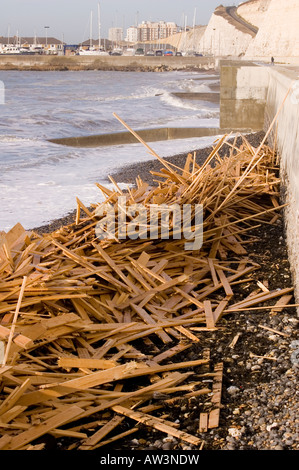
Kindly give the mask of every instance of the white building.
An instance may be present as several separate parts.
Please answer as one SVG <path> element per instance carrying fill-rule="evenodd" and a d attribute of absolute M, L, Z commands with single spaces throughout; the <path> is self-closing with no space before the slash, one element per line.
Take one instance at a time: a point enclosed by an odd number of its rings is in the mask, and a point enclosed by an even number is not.
<path fill-rule="evenodd" d="M 149 41 L 157 41 L 160 39 L 164 39 L 178 32 L 178 26 L 173 22 L 163 22 L 165 21 L 153 22 L 144 21 L 138 25 L 138 40 L 142 42 Z"/>
<path fill-rule="evenodd" d="M 136 26 L 132 26 L 127 29 L 126 39 L 125 37 L 125 39 L 127 42 L 134 43 L 138 42 L 138 29 Z"/>
<path fill-rule="evenodd" d="M 122 41 L 123 39 L 123 28 L 117 27 L 113 27 L 109 29 L 108 38 L 111 41 L 115 43 L 118 43 Z"/>

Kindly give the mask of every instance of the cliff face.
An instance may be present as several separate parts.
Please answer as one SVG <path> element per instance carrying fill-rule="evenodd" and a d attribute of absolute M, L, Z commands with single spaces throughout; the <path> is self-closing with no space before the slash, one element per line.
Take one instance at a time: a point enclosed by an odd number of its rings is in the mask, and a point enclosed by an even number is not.
<path fill-rule="evenodd" d="M 211 18 L 204 34 L 197 48 L 206 55 L 225 56 L 235 56 L 240 57 L 244 55 L 255 33 L 243 24 L 235 19 L 230 13 L 228 8 L 220 6 L 216 9 Z"/>
<path fill-rule="evenodd" d="M 169 44 L 176 48 L 180 51 L 194 51 L 198 52 L 198 47 L 207 27 L 208 26 L 196 26 L 195 28 L 185 32 L 178 33 L 163 40 L 160 40 L 160 44 Z"/>
<path fill-rule="evenodd" d="M 299 0 L 289 0 L 285 3 L 280 0 L 271 0 L 267 10 L 263 16 L 263 21 L 261 22 L 259 30 L 254 40 L 249 45 L 245 57 L 249 59 L 254 58 L 267 58 L 273 56 L 279 59 L 290 58 L 294 58 L 298 57 L 299 62 L 299 30 L 298 26 L 299 12 Z"/>
<path fill-rule="evenodd" d="M 229 7 L 219 6 L 214 12 L 207 27 L 198 27 L 188 32 L 179 34 L 167 39 L 167 42 L 184 51 L 193 50 L 208 55 L 250 59 L 270 60 L 271 56 L 283 62 L 296 62 L 297 58 L 299 63 L 299 30 L 298 26 L 299 10 L 299 0 L 289 0 L 285 3 L 280 0 L 251 0 L 241 4 L 237 7 Z"/>
<path fill-rule="evenodd" d="M 244 19 L 249 23 L 259 28 L 260 28 L 263 23 L 265 17 L 265 13 L 266 13 L 271 2 L 271 0 L 251 0 L 241 4 L 237 8 L 237 14 Z"/>

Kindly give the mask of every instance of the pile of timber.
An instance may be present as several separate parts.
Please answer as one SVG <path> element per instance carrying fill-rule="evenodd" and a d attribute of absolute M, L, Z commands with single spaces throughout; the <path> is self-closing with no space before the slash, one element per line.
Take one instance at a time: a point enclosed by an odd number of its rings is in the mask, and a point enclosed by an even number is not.
<path fill-rule="evenodd" d="M 68 443 L 66 449 L 94 450 L 138 431 L 140 425 L 158 430 L 198 449 L 204 446 L 203 433 L 219 426 L 222 385 L 223 363 L 212 364 L 209 350 L 203 349 L 200 357 L 192 361 L 179 361 L 176 356 L 198 343 L 203 335 L 220 327 L 223 315 L 234 315 L 259 305 L 287 304 L 292 297 L 292 289 L 270 290 L 261 283 L 253 282 L 253 291 L 247 298 L 237 301 L 234 290 L 238 284 L 252 280 L 251 275 L 260 266 L 251 260 L 247 247 L 252 240 L 251 229 L 262 224 L 273 224 L 280 217 L 278 159 L 274 151 L 263 143 L 254 149 L 243 136 L 242 146 L 227 143 L 227 135 L 215 142 L 212 153 L 201 167 L 196 162 L 196 154 L 188 154 L 184 168 L 179 168 L 161 159 L 161 171 L 153 175 L 158 183 L 152 187 L 137 177 L 135 186 L 122 191 L 115 182 L 112 190 L 98 184 L 105 200 L 87 209 L 79 199 L 76 222 L 49 234 L 42 235 L 27 231 L 19 224 L 7 233 L 2 232 L 0 242 L 0 338 L 5 350 L 0 367 L 0 450 L 42 449 L 45 445 L 38 440 L 47 433 Z M 141 204 L 148 208 L 153 204 L 203 204 L 203 245 L 198 251 L 186 251 L 184 238 L 156 239 L 117 239 L 117 229 L 115 239 L 97 239 L 95 228 L 99 221 L 99 208 L 108 202 L 117 213 L 119 196 L 126 196 L 127 205 Z M 192 435 L 181 429 L 181 424 L 168 420 L 163 408 L 192 397 L 197 397 L 200 412 L 198 433 Z M 227 157 L 220 158 L 219 152 L 224 144 L 231 148 Z M 133 425 L 121 427 L 126 420 Z"/>

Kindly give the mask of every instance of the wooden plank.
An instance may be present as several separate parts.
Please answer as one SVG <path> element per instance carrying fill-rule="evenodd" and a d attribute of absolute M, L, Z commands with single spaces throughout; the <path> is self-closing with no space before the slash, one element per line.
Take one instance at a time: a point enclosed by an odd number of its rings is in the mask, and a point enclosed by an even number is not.
<path fill-rule="evenodd" d="M 18 405 L 28 406 L 64 396 L 79 390 L 85 390 L 102 384 L 124 379 L 125 377 L 130 376 L 130 372 L 136 368 L 136 363 L 132 362 L 109 369 L 97 372 L 81 377 L 62 382 L 56 386 L 52 386 L 47 389 L 37 391 L 29 392 L 18 401 Z"/>
<path fill-rule="evenodd" d="M 204 304 L 204 308 L 206 319 L 206 324 L 207 328 L 213 328 L 215 327 L 215 323 L 212 309 L 211 302 L 212 301 L 206 300 L 202 303 Z"/>
<path fill-rule="evenodd" d="M 0 408 L 0 417 L 1 419 L 1 415 L 5 413 L 14 406 L 22 395 L 23 395 L 30 385 L 30 378 L 27 378 L 22 385 L 18 387 L 9 394 L 7 398 L 1 403 Z"/>
<path fill-rule="evenodd" d="M 77 368 L 100 369 L 109 369 L 117 366 L 117 363 L 114 361 L 102 359 L 86 358 L 61 357 L 60 357 L 58 361 L 59 367 L 68 368 Z"/>
<path fill-rule="evenodd" d="M 93 447 L 97 444 L 108 434 L 124 420 L 124 417 L 116 416 L 114 416 L 108 423 L 103 426 L 95 433 L 83 442 L 78 449 L 81 450 L 92 450 Z"/>
<path fill-rule="evenodd" d="M 5 434 L 1 437 L 0 438 L 0 450 L 2 450 L 9 445 L 12 439 L 12 436 L 8 435 L 9 434 Z"/>
<path fill-rule="evenodd" d="M 271 310 L 271 314 L 275 314 L 281 312 L 286 305 L 292 300 L 293 296 L 294 295 L 284 295 L 277 301 Z"/>
<path fill-rule="evenodd" d="M 153 318 L 146 312 L 146 310 L 131 302 L 130 305 L 133 309 L 147 324 L 152 325 L 157 325 L 157 324 Z M 165 344 L 172 342 L 172 339 L 163 331 L 157 331 L 157 334 L 162 340 Z"/>
<path fill-rule="evenodd" d="M 208 426 L 209 429 L 217 428 L 219 425 L 220 412 L 221 400 L 222 387 L 223 371 L 223 363 L 217 363 L 214 368 L 215 375 L 214 375 L 212 392 L 213 394 L 211 400 L 212 404 L 216 407 L 209 413 Z"/>
<path fill-rule="evenodd" d="M 193 445 L 198 446 L 202 443 L 202 440 L 183 431 L 181 431 L 167 424 L 165 424 L 159 419 L 155 418 L 148 414 L 136 411 L 133 411 L 119 405 L 112 408 L 115 412 L 126 416 L 129 418 L 142 423 L 148 426 L 178 438 Z"/>
<path fill-rule="evenodd" d="M 25 349 L 29 348 L 32 344 L 32 339 L 25 336 L 21 334 L 17 334 L 17 335 L 13 337 L 12 341 L 18 346 Z M 8 338 L 10 334 L 10 329 L 0 325 L 0 338 L 3 339 L 8 339 Z"/>
<path fill-rule="evenodd" d="M 12 324 L 10 329 L 10 333 L 8 339 L 7 345 L 6 346 L 4 358 L 1 365 L 5 366 L 9 356 L 11 344 L 13 340 L 13 337 L 17 322 L 18 315 L 20 310 L 21 304 L 26 286 L 27 278 L 25 275 L 22 282 L 22 284 L 19 295 L 18 301 L 15 312 L 14 313 Z"/>
<path fill-rule="evenodd" d="M 225 291 L 227 298 L 230 299 L 234 294 L 228 281 L 223 271 L 223 270 L 218 269 L 217 272 L 217 273 Z"/>
<path fill-rule="evenodd" d="M 269 293 L 263 293 L 255 298 L 251 300 L 236 303 L 230 307 L 229 311 L 232 311 L 230 312 L 241 310 L 265 301 L 274 298 L 282 296 L 291 292 L 295 289 L 293 288 L 284 288 L 286 289 L 276 290 Z"/>
<path fill-rule="evenodd" d="M 209 413 L 205 413 L 204 412 L 200 413 L 199 427 L 199 431 L 200 433 L 204 433 L 208 431 L 208 421 Z"/>
<path fill-rule="evenodd" d="M 8 423 L 18 416 L 20 414 L 27 409 L 27 407 L 21 406 L 12 406 L 8 411 L 2 414 L 1 415 L 0 419 L 0 423 Z"/>
<path fill-rule="evenodd" d="M 157 355 L 153 357 L 153 361 L 157 363 L 161 362 L 166 359 L 172 357 L 176 354 L 184 351 L 192 346 L 189 342 L 189 344 L 185 343 L 179 343 L 179 344 L 167 350 L 162 353 L 160 353 Z"/>
<path fill-rule="evenodd" d="M 220 320 L 226 307 L 228 303 L 228 300 L 222 300 L 217 307 L 213 313 L 213 317 L 214 317 L 215 324 Z"/>
<path fill-rule="evenodd" d="M 45 422 L 39 425 L 31 426 L 30 429 L 12 438 L 10 442 L 5 447 L 6 450 L 17 450 L 21 448 L 45 434 L 60 426 L 64 425 L 67 422 L 69 422 L 79 418 L 83 411 L 82 409 L 76 406 L 72 406 L 67 410 L 59 413 Z"/>

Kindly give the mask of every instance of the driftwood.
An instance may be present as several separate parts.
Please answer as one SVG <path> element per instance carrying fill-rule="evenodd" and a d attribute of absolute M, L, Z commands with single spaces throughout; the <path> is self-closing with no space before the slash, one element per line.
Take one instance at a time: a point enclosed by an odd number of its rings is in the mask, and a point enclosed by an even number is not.
<path fill-rule="evenodd" d="M 105 200 L 89 209 L 79 200 L 75 223 L 45 235 L 25 231 L 19 223 L 7 233 L 2 232 L 0 242 L 0 339 L 5 345 L 5 356 L 0 367 L 0 450 L 43 448 L 34 441 L 47 433 L 57 438 L 67 436 L 72 440 L 69 449 L 91 450 L 103 446 L 137 431 L 139 424 L 125 431 L 119 428 L 125 419 L 162 431 L 198 448 L 203 448 L 202 434 L 219 425 L 221 402 L 223 363 L 212 364 L 207 350 L 195 361 L 180 361 L 176 356 L 189 348 L 207 332 L 221 327 L 221 318 L 267 303 L 267 307 L 277 311 L 292 300 L 291 289 L 271 292 L 265 285 L 255 285 L 255 294 L 238 302 L 234 300 L 234 286 L 245 281 L 259 266 L 251 260 L 247 248 L 252 228 L 264 223 L 273 224 L 279 216 L 279 179 L 277 175 L 277 156 L 265 143 L 255 150 L 244 137 L 241 147 L 230 143 L 230 155 L 221 159 L 218 152 L 227 140 L 226 135 L 218 141 L 206 163 L 200 167 L 196 162 L 196 154 L 187 156 L 185 167 L 180 169 L 157 156 L 162 166 L 156 186 L 151 187 L 138 177 L 135 186 L 124 193 L 115 182 L 114 191 L 97 184 Z M 186 250 L 183 233 L 178 233 L 171 217 L 169 239 L 119 237 L 123 226 L 116 224 L 113 238 L 99 240 L 95 234 L 100 211 L 108 202 L 117 216 L 119 196 L 126 196 L 127 208 L 140 203 L 148 213 L 151 205 L 203 205 L 203 245 L 195 251 Z M 196 396 L 200 407 L 198 435 L 192 436 L 159 414 L 165 402 L 170 404 L 190 396 Z M 199 379 L 200 374 L 214 378 L 210 388 Z M 138 229 L 145 235 L 150 229 L 148 216 L 145 225 Z M 128 229 L 134 217 L 128 214 L 123 222 Z"/>

